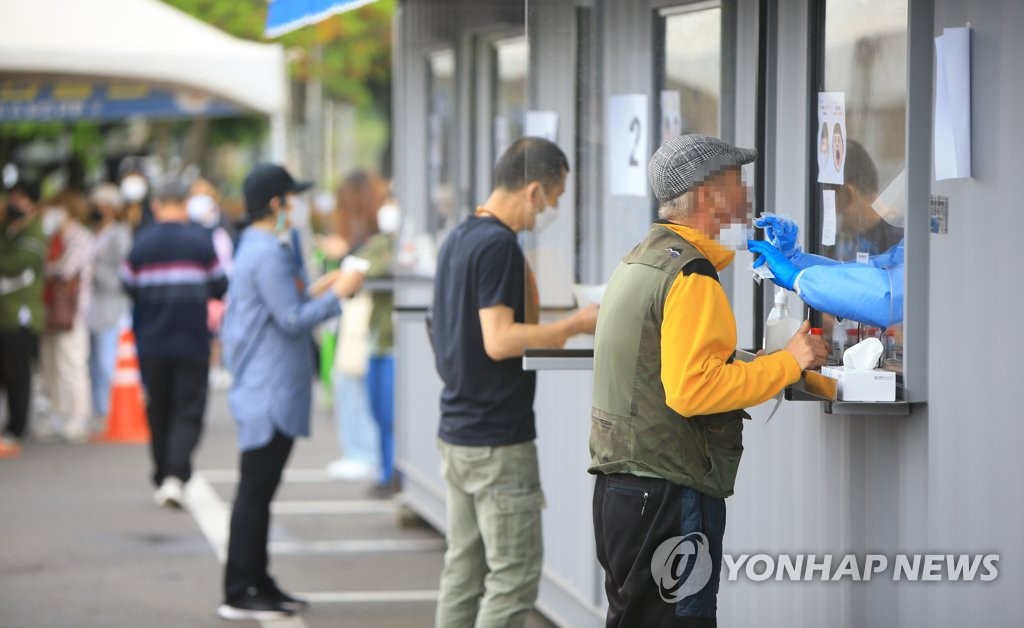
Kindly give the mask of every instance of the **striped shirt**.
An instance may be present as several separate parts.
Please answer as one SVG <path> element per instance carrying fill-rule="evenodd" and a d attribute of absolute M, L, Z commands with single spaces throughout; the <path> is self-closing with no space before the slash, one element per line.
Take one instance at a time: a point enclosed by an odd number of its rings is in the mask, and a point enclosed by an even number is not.
<path fill-rule="evenodd" d="M 140 232 L 133 247 L 121 269 L 122 284 L 134 303 L 133 317 L 135 334 L 140 355 L 187 360 L 204 361 L 209 359 L 210 333 L 207 324 L 207 300 L 221 298 L 227 290 L 227 279 L 215 252 L 208 232 L 191 223 L 164 222 L 155 224 Z"/>

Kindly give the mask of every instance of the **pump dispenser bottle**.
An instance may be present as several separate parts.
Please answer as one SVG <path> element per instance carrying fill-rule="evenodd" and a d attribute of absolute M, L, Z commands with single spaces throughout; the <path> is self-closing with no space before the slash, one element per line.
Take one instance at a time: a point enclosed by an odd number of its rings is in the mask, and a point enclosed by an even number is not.
<path fill-rule="evenodd" d="M 788 307 L 788 292 L 785 288 L 777 287 L 774 298 L 774 305 L 766 320 L 764 335 L 764 349 L 766 353 L 781 350 L 792 337 L 800 328 L 801 320 L 790 315 Z"/>

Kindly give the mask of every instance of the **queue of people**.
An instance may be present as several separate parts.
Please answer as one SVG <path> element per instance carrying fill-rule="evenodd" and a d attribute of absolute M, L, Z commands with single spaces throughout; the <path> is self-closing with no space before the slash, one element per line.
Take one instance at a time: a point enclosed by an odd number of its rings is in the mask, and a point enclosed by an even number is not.
<path fill-rule="evenodd" d="M 537 597 L 543 557 L 541 517 L 544 502 L 535 443 L 535 373 L 520 368 L 525 348 L 560 348 L 575 334 L 595 335 L 590 473 L 596 474 L 593 517 L 597 557 L 605 573 L 609 626 L 714 626 L 727 497 L 732 494 L 742 448 L 744 408 L 763 402 L 827 359 L 829 348 L 804 325 L 782 350 L 747 362 L 735 361 L 735 320 L 717 274 L 733 261 L 734 253 L 715 241 L 724 227 L 741 220 L 748 206 L 739 168 L 757 158 L 755 153 L 703 135 L 684 135 L 664 144 L 650 160 L 649 179 L 659 203 L 659 220 L 616 268 L 600 306 L 587 306 L 560 320 L 542 323 L 534 274 L 521 249 L 517 234 L 550 225 L 565 187 L 570 163 L 558 145 L 538 137 L 520 138 L 498 159 L 488 200 L 449 233 L 439 253 L 431 314 L 431 341 L 443 387 L 438 442 L 447 489 L 448 531 L 435 622 L 439 627 L 522 626 Z M 387 497 L 394 486 L 392 301 L 372 280 L 389 276 L 400 217 L 383 178 L 356 172 L 341 185 L 333 235 L 320 239 L 317 247 L 334 268 L 311 282 L 292 221 L 295 195 L 310 187 L 276 164 L 260 164 L 244 180 L 245 218 L 237 246 L 225 230 L 210 189 L 170 179 L 152 193 L 152 224 L 134 237 L 117 221 L 124 202 L 110 186 L 98 186 L 90 196 L 93 231 L 81 225 L 85 206 L 69 195 L 54 198 L 40 221 L 38 192 L 23 184 L 9 190 L 0 263 L 0 345 L 11 416 L 4 447 L 25 434 L 32 344 L 43 337 L 44 373 L 68 382 L 53 407 L 69 437 L 79 437 L 88 418 L 90 372 L 96 413 L 102 411 L 103 373 L 109 373 L 111 337 L 130 298 L 149 415 L 155 500 L 163 506 L 182 507 L 193 453 L 201 435 L 209 380 L 211 337 L 218 332 L 231 382 L 227 401 L 238 429 L 239 481 L 234 499 L 220 613 L 226 619 L 275 619 L 301 612 L 308 603 L 285 592 L 271 575 L 267 549 L 271 504 L 296 438 L 309 436 L 315 364 L 311 332 L 327 321 L 339 318 L 333 388 L 342 457 L 327 469 L 341 480 L 374 477 L 378 492 Z M 659 544 L 676 535 L 700 535 L 712 565 L 699 589 L 667 602 L 651 563 Z M 772 242 L 785 247 L 786 222 L 773 221 Z M 209 304 L 224 298 L 223 318 Z"/>

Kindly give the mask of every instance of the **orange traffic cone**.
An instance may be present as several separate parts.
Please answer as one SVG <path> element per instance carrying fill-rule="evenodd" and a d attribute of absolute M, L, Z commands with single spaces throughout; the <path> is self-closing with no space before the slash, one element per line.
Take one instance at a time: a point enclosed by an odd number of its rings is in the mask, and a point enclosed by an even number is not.
<path fill-rule="evenodd" d="M 144 403 L 138 360 L 136 352 L 134 334 L 130 329 L 125 329 L 120 336 L 118 345 L 116 366 L 111 390 L 110 409 L 106 432 L 95 439 L 99 442 L 144 443 L 150 441 L 150 436 Z"/>

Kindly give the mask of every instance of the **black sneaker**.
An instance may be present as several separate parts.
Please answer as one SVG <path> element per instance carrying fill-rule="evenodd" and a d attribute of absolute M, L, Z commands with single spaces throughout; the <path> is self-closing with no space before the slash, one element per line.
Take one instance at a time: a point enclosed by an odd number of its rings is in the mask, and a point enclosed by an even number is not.
<path fill-rule="evenodd" d="M 307 610 L 309 606 L 309 602 L 303 599 L 294 597 L 279 588 L 276 584 L 272 582 L 265 588 L 263 592 L 266 598 L 273 601 L 294 612 L 302 612 Z"/>
<path fill-rule="evenodd" d="M 221 618 L 229 620 L 254 620 L 261 621 L 288 618 L 295 612 L 270 596 L 261 592 L 255 587 L 249 587 L 244 595 L 238 599 L 225 601 L 225 603 L 218 607 L 218 614 Z"/>

